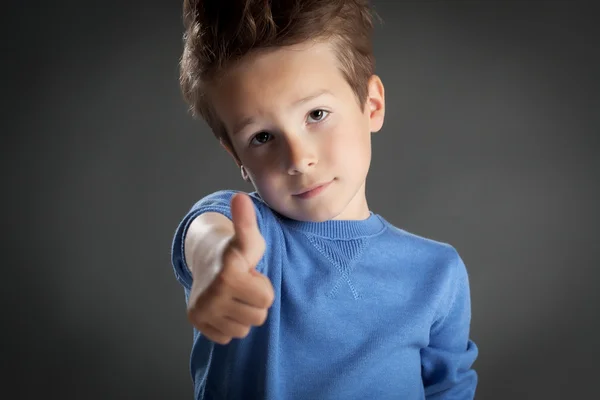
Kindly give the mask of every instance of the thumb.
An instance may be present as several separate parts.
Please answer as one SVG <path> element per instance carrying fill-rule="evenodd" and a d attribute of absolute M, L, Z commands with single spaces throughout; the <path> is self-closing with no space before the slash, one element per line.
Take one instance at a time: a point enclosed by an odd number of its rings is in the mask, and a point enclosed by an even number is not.
<path fill-rule="evenodd" d="M 265 242 L 260 232 L 257 221 L 256 215 L 252 201 L 248 195 L 241 193 L 237 193 L 232 197 L 231 204 L 232 221 L 235 233 L 232 242 L 232 246 L 238 250 L 246 260 L 251 267 L 255 267 L 263 256 L 265 248 Z"/>

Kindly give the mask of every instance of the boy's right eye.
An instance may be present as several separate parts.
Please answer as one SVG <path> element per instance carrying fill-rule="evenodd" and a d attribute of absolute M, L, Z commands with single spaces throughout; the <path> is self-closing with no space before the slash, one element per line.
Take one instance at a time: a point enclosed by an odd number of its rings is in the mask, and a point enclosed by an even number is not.
<path fill-rule="evenodd" d="M 267 133 L 269 132 L 260 132 L 255 135 L 254 136 L 251 141 L 251 145 L 255 145 L 256 146 L 261 145 L 267 142 L 271 139 L 271 134 Z"/>

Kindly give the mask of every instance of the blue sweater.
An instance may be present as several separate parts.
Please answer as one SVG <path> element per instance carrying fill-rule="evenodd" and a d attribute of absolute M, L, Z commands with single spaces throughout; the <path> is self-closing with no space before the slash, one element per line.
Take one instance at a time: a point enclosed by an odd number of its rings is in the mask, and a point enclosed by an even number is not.
<path fill-rule="evenodd" d="M 288 219 L 270 209 L 256 193 L 251 193 L 257 215 L 259 228 L 267 243 L 265 254 L 256 269 L 271 279 L 276 295 L 265 325 L 253 328 L 247 338 L 234 340 L 227 345 L 214 344 L 194 329 L 191 364 L 196 399 L 267 399 L 271 400 L 306 399 L 473 399 L 478 377 L 472 367 L 479 350 L 469 336 L 471 312 L 468 276 L 464 263 L 453 247 L 409 233 L 393 226 L 374 212 L 364 221 L 301 222 Z M 172 261 L 176 277 L 184 288 L 187 301 L 192 283 L 192 277 L 185 262 L 183 243 L 186 231 L 193 218 L 206 211 L 219 212 L 230 218 L 230 200 L 235 191 L 219 191 L 197 202 L 178 225 L 173 242 Z"/>

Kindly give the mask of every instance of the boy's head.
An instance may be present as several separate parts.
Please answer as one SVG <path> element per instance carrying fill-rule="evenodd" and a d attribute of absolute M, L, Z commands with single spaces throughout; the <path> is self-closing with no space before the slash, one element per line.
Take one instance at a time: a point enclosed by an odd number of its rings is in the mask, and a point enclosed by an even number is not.
<path fill-rule="evenodd" d="M 204 118 L 220 141 L 242 168 L 242 174 L 252 182 L 264 201 L 281 214 L 297 220 L 322 221 L 330 219 L 363 219 L 369 216 L 365 195 L 365 182 L 371 159 L 370 133 L 379 130 L 383 124 L 384 96 L 382 83 L 375 74 L 371 40 L 372 22 L 368 0 L 275 0 L 201 1 L 185 0 L 184 17 L 186 27 L 185 46 L 181 62 L 181 86 L 193 114 Z M 321 189 L 302 194 L 307 190 L 322 184 Z"/>

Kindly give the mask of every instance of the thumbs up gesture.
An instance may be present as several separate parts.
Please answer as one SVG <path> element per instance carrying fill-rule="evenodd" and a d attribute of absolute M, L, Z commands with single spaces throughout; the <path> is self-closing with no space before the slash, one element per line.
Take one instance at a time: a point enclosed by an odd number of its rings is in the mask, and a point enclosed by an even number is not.
<path fill-rule="evenodd" d="M 266 243 L 259 230 L 253 205 L 251 200 L 246 194 L 236 194 L 231 201 L 232 221 L 221 215 L 218 222 L 211 225 L 211 229 L 204 234 L 203 239 L 207 244 L 205 248 L 208 253 L 211 241 L 210 235 L 223 235 L 223 231 L 228 232 L 227 241 L 216 251 L 210 250 L 215 254 L 211 257 L 201 257 L 197 263 L 217 263 L 218 274 L 212 283 L 203 291 L 195 290 L 193 284 L 188 303 L 187 315 L 190 321 L 205 337 L 219 344 L 227 344 L 234 338 L 246 337 L 252 327 L 261 325 L 266 321 L 268 309 L 273 304 L 274 294 L 272 285 L 268 278 L 254 269 L 265 252 Z M 195 265 L 190 268 L 210 268 L 214 265 Z M 198 248 L 203 249 L 201 242 Z"/>

